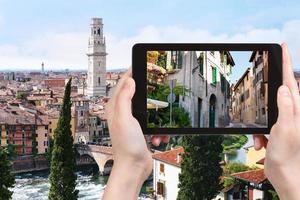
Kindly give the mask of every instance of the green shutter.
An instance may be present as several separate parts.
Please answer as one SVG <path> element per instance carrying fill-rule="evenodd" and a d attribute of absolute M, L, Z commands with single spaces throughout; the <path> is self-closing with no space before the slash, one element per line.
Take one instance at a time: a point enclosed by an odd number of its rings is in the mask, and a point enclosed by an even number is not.
<path fill-rule="evenodd" d="M 216 85 L 217 81 L 217 72 L 216 67 L 212 67 L 212 84 L 215 85 Z"/>

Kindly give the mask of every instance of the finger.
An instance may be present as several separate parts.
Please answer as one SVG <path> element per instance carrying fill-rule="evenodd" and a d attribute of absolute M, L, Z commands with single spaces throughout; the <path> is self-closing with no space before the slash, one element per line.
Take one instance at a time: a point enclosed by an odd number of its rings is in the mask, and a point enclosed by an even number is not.
<path fill-rule="evenodd" d="M 124 73 L 116 86 L 113 96 L 113 97 L 117 95 L 122 87 L 123 87 L 124 82 L 129 78 L 132 76 L 132 69 L 130 68 L 125 72 L 127 73 Z"/>
<path fill-rule="evenodd" d="M 295 107 L 293 108 L 295 109 L 294 111 L 296 115 L 300 115 L 300 98 L 299 91 L 296 80 L 295 79 L 293 70 L 292 63 L 287 45 L 284 43 L 283 45 L 282 43 L 283 59 L 283 84 L 289 87 L 291 93 L 293 98 Z"/>
<path fill-rule="evenodd" d="M 158 136 L 153 136 L 151 139 L 152 144 L 155 146 L 159 146 L 161 142 L 161 138 Z"/>
<path fill-rule="evenodd" d="M 263 148 L 263 147 L 266 148 L 268 140 L 264 135 L 253 135 L 254 145 L 255 150 L 257 150 L 257 151 Z"/>
<path fill-rule="evenodd" d="M 132 98 L 135 92 L 135 83 L 133 79 L 131 78 L 127 78 L 122 85 L 122 89 L 121 87 L 115 98 L 115 111 L 114 109 L 115 114 L 116 114 L 121 117 L 125 117 L 127 118 L 132 115 L 132 109 L 131 111 L 132 103 Z"/>
<path fill-rule="evenodd" d="M 288 87 L 284 85 L 282 85 L 278 90 L 277 98 L 278 110 L 278 122 L 285 125 L 291 123 L 289 122 L 293 121 L 294 113 L 294 105 L 291 93 Z"/>

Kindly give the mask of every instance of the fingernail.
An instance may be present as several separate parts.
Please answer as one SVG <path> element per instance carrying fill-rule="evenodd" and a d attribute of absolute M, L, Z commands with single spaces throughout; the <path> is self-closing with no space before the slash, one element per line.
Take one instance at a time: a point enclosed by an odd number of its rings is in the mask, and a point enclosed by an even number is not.
<path fill-rule="evenodd" d="M 279 89 L 279 93 L 284 96 L 289 97 L 290 97 L 290 93 L 289 88 L 285 86 L 281 86 Z"/>

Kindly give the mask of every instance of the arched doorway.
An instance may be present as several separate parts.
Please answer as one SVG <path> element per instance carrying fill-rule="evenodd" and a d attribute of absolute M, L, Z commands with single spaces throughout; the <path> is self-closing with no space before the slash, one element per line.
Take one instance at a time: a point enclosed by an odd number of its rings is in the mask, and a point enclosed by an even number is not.
<path fill-rule="evenodd" d="M 210 97 L 209 106 L 209 126 L 210 128 L 214 128 L 215 127 L 216 115 L 216 97 L 213 93 Z"/>

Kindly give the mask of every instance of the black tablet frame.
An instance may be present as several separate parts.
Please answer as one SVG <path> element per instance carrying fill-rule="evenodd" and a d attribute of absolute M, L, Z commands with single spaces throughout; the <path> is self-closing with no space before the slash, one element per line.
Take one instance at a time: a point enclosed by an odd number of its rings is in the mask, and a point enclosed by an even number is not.
<path fill-rule="evenodd" d="M 242 43 L 241 43 L 138 43 L 133 46 L 132 51 L 132 75 L 136 85 L 136 91 L 134 96 L 132 105 L 133 115 L 139 122 L 144 134 L 158 135 L 163 134 L 173 135 L 196 134 L 269 134 L 271 128 L 276 121 L 278 116 L 277 101 L 277 91 L 282 83 L 282 50 L 279 44 Z M 269 63 L 268 74 L 268 128 L 147 128 L 147 59 L 146 55 L 147 51 L 159 51 L 157 50 L 172 51 L 250 51 L 269 51 L 268 61 Z"/>

